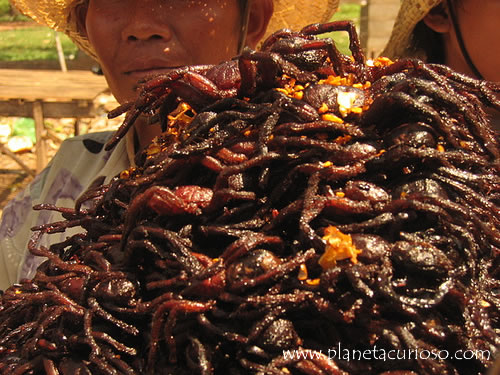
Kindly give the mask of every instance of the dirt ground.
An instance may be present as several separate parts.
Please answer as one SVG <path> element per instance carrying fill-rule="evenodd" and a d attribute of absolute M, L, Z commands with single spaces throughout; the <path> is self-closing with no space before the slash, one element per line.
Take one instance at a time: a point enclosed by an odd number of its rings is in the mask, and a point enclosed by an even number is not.
<path fill-rule="evenodd" d="M 0 215 L 7 202 L 23 189 L 33 180 L 33 176 L 29 174 L 12 158 L 6 154 L 0 153 Z M 106 93 L 98 96 L 95 100 L 97 106 L 98 105 L 102 114 L 93 118 L 80 119 L 79 126 L 80 134 L 99 131 L 116 130 L 122 122 L 123 116 L 116 119 L 107 119 L 106 113 L 117 106 L 116 100 L 109 94 Z M 74 135 L 74 125 L 76 120 L 74 118 L 56 119 L 47 118 L 45 121 L 46 126 L 52 129 L 56 129 L 55 134 L 61 141 Z M 29 151 L 15 154 L 19 159 L 31 169 L 34 170 L 36 165 L 35 147 Z M 61 143 L 52 138 L 49 143 L 48 155 L 50 159 L 57 151 Z M 0 117 L 0 124 L 12 124 L 18 118 L 10 117 Z"/>
<path fill-rule="evenodd" d="M 7 202 L 11 199 L 32 180 L 32 177 L 19 167 L 19 165 L 10 158 L 1 153 L 0 158 L 1 169 L 0 167 L 0 213 Z M 30 153 L 27 153 L 23 155 L 19 155 L 25 164 L 33 168 L 35 164 L 34 154 Z"/>
<path fill-rule="evenodd" d="M 28 185 L 33 180 L 33 176 L 27 173 L 14 159 L 7 155 L 0 152 L 0 215 L 7 202 Z M 117 106 L 117 104 L 112 96 L 106 93 L 98 96 L 95 100 L 95 104 L 100 107 L 102 115 L 92 118 L 80 119 L 79 125 L 80 133 L 110 130 L 114 130 L 121 124 L 122 118 L 107 120 L 106 113 Z M 74 126 L 76 119 L 72 118 L 62 119 L 56 119 L 46 118 L 45 123 L 52 129 L 56 129 L 55 134 L 58 139 L 63 140 L 74 135 Z M 35 148 L 29 151 L 15 154 L 23 163 L 34 171 L 36 164 Z M 0 31 L 36 26 L 37 24 L 33 22 L 2 22 L 0 25 Z M 60 146 L 60 142 L 55 140 L 49 140 L 48 159 L 50 160 Z M 0 124 L 7 124 L 12 125 L 18 119 L 13 117 L 0 117 Z M 23 62 L 10 62 L 13 67 L 20 68 L 24 68 Z"/>

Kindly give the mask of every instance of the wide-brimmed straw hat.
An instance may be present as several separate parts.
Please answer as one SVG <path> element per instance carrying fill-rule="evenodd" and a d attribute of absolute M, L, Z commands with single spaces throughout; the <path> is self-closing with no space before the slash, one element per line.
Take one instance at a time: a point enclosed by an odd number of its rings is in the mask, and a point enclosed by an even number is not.
<path fill-rule="evenodd" d="M 396 18 L 394 24 L 389 40 L 384 49 L 381 55 L 394 59 L 408 56 L 411 52 L 410 51 L 412 34 L 415 27 L 427 14 L 429 11 L 444 0 L 402 0 L 400 8 Z"/>
<path fill-rule="evenodd" d="M 79 32 L 76 21 L 75 8 L 79 3 L 83 3 L 85 0 L 10 0 L 13 5 L 22 13 L 39 23 L 66 34 L 84 51 L 91 56 L 97 59 L 96 53 L 86 37 Z M 289 28 L 293 30 L 297 30 L 309 24 L 319 22 L 327 22 L 338 8 L 339 0 L 273 0 L 274 6 L 274 13 L 267 30 L 266 36 L 277 30 L 284 28 Z"/>

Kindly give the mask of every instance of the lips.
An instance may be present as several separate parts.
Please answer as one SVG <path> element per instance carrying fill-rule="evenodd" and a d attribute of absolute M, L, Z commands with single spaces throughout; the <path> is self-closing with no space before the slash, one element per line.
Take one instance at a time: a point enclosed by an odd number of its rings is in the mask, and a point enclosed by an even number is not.
<path fill-rule="evenodd" d="M 143 78 L 151 75 L 160 74 L 164 74 L 170 71 L 183 65 L 183 64 L 174 63 L 170 61 L 158 60 L 138 60 L 132 62 L 126 66 L 123 70 L 124 74 L 130 76 L 134 78 Z"/>
<path fill-rule="evenodd" d="M 126 75 L 132 78 L 137 81 L 140 81 L 152 76 L 159 74 L 163 74 L 167 73 L 173 69 L 171 68 L 149 68 L 151 69 L 138 70 L 127 72 Z"/>

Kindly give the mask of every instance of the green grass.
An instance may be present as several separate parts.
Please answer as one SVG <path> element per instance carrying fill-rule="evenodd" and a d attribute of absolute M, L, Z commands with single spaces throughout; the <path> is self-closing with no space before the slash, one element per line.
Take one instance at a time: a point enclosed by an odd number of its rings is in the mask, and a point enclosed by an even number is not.
<path fill-rule="evenodd" d="M 34 27 L 32 28 L 25 28 L 13 30 L 0 31 L 0 61 L 38 60 L 43 60 L 58 59 L 54 32 L 50 29 L 46 27 Z M 77 48 L 66 35 L 59 33 L 64 54 L 68 58 L 77 52 Z"/>
<path fill-rule="evenodd" d="M 22 21 L 25 21 L 30 19 L 13 11 L 12 12 L 12 8 L 8 0 L 0 0 L 0 22 Z"/>
<path fill-rule="evenodd" d="M 53 31 L 45 27 L 34 27 L 0 32 L 0 61 L 39 60 L 48 60 L 57 59 L 57 53 Z M 342 4 L 339 11 L 333 16 L 332 21 L 337 20 L 352 20 L 359 29 L 360 13 L 360 8 L 359 4 Z M 341 52 L 346 54 L 350 54 L 348 46 L 349 38 L 346 32 L 334 32 L 323 36 L 332 38 Z M 26 17 L 12 14 L 8 0 L 0 0 L 0 22 L 26 19 Z M 77 52 L 77 48 L 66 35 L 59 33 L 66 59 Z"/>
<path fill-rule="evenodd" d="M 0 31 L 0 61 L 40 60 L 53 60 L 58 59 L 54 32 L 46 27 L 36 26 L 28 28 L 20 28 L 13 30 L 8 30 Z M 8 0 L 0 0 L 0 22 L 26 21 L 30 19 L 13 11 Z M 77 48 L 66 35 L 59 33 L 64 53 L 67 58 L 73 55 L 77 52 Z"/>
<path fill-rule="evenodd" d="M 0 0 L 0 16 L 2 16 L 5 14 L 11 13 L 10 12 L 10 5 L 8 1 L 9 0 Z"/>
<path fill-rule="evenodd" d="M 345 20 L 349 20 L 354 22 L 359 34 L 360 18 L 360 4 L 342 4 L 339 11 L 332 17 L 331 21 Z M 329 37 L 333 39 L 337 47 L 342 53 L 350 55 L 349 44 L 349 37 L 347 32 L 333 32 L 335 33 L 325 34 L 325 37 Z"/>

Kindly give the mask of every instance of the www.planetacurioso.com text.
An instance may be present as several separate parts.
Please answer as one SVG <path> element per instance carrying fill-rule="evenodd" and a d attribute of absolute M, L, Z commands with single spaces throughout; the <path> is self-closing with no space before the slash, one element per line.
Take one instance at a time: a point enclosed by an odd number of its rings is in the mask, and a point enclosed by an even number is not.
<path fill-rule="evenodd" d="M 487 350 L 459 350 L 452 352 L 445 350 L 431 349 L 433 350 L 421 349 L 389 350 L 381 348 L 375 346 L 370 349 L 365 349 L 361 350 L 344 348 L 339 344 L 337 346 L 330 349 L 326 352 L 306 349 L 302 350 L 283 350 L 283 356 L 285 360 L 316 359 L 326 356 L 332 360 L 336 359 L 346 361 L 369 360 L 379 360 L 383 361 L 396 360 L 416 360 L 420 359 L 424 360 L 429 359 L 442 360 L 453 359 L 457 360 L 484 359 L 489 360 L 491 353 Z"/>

